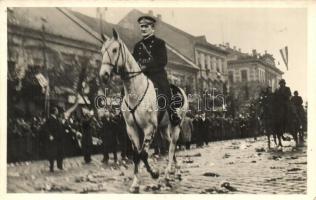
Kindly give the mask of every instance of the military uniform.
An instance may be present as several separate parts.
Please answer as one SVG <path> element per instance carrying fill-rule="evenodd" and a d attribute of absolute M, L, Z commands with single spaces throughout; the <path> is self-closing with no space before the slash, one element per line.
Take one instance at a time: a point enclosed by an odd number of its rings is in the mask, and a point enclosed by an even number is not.
<path fill-rule="evenodd" d="M 288 102 L 290 99 L 291 95 L 291 91 L 289 87 L 283 86 L 285 87 L 281 87 L 277 89 L 275 93 L 276 95 L 277 101 L 280 103 Z"/>
<path fill-rule="evenodd" d="M 275 124 L 281 132 L 286 132 L 290 124 L 290 119 L 291 109 L 290 104 L 291 92 L 290 88 L 285 86 L 285 80 L 283 79 L 281 79 L 279 83 L 281 85 L 280 86 L 275 92 L 275 104 L 274 106 L 277 111 L 275 114 L 275 118 L 277 119 Z"/>
<path fill-rule="evenodd" d="M 154 86 L 158 89 L 157 93 L 158 97 L 158 105 L 161 111 L 167 110 L 170 118 L 171 124 L 176 125 L 180 125 L 181 119 L 175 110 L 178 105 L 174 105 L 171 101 L 171 89 L 167 78 L 167 74 L 164 68 L 168 62 L 167 53 L 165 42 L 161 39 L 154 36 L 154 27 L 157 20 L 151 16 L 147 15 L 138 18 L 138 23 L 139 23 L 143 39 L 137 43 L 134 48 L 133 55 L 135 59 L 138 63 L 145 75 L 153 82 Z M 158 121 L 162 118 L 164 112 L 159 112 Z M 178 89 L 172 86 L 172 90 L 176 90 Z"/>
<path fill-rule="evenodd" d="M 293 96 L 291 99 L 291 101 L 293 104 L 295 108 L 296 112 L 296 113 L 298 116 L 301 124 L 304 124 L 302 123 L 306 120 L 305 119 L 304 109 L 302 105 L 303 103 L 303 101 L 301 97 L 302 96 Z"/>
<path fill-rule="evenodd" d="M 158 90 L 158 95 L 166 95 L 167 104 L 168 106 L 171 98 L 171 95 L 169 83 L 167 78 L 167 74 L 165 70 L 165 67 L 167 63 L 167 52 L 165 42 L 153 35 L 152 35 L 147 38 L 140 41 L 134 46 L 133 56 L 144 72 L 145 75 L 152 81 L 154 85 Z M 162 98 L 160 98 L 158 104 L 160 108 L 163 107 L 165 103 Z"/>

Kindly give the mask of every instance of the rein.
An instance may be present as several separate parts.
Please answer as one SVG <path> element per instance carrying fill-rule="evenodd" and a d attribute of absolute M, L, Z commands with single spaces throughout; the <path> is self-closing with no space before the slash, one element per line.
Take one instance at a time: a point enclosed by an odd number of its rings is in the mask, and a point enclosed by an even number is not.
<path fill-rule="evenodd" d="M 139 105 L 140 105 L 144 98 L 147 93 L 149 86 L 149 82 L 147 77 L 147 85 L 145 90 L 141 98 L 138 102 L 133 108 L 127 103 L 126 98 L 124 101 L 126 106 L 128 107 L 129 111 L 132 115 L 134 121 L 139 133 L 140 137 L 139 136 L 140 141 L 140 145 L 141 143 L 142 145 L 141 151 L 143 148 L 144 144 L 143 140 L 144 142 L 144 134 L 143 130 L 139 124 L 137 120 L 135 115 L 135 111 L 136 111 Z"/>
<path fill-rule="evenodd" d="M 118 54 L 117 59 L 116 59 L 114 64 L 112 64 L 112 62 L 108 49 L 109 49 L 111 45 L 111 43 L 107 49 L 105 49 L 105 50 L 108 56 L 110 61 L 109 65 L 113 67 L 114 73 L 121 76 L 122 80 L 129 80 L 143 73 L 143 71 L 141 70 L 133 72 L 129 72 L 125 70 L 119 69 L 118 66 L 118 62 L 121 55 L 122 57 L 123 63 L 127 64 L 126 63 L 126 55 L 125 48 L 121 47 L 124 46 L 120 41 L 119 43 L 119 50 Z"/>
<path fill-rule="evenodd" d="M 124 46 L 125 45 L 120 42 L 119 43 L 119 50 L 117 58 L 113 65 L 108 49 L 110 48 L 111 44 L 109 46 L 105 51 L 106 51 L 110 61 L 109 65 L 112 66 L 115 74 L 120 75 L 121 79 L 124 81 L 129 80 L 143 73 L 143 71 L 141 70 L 133 72 L 129 72 L 125 70 L 119 70 L 118 66 L 118 62 L 121 55 L 122 56 L 123 64 L 124 62 L 126 66 L 126 54 Z M 128 108 L 130 113 L 131 113 L 135 124 L 138 130 L 140 138 L 140 144 L 142 144 L 141 152 L 144 147 L 144 132 L 138 122 L 136 118 L 135 113 L 137 109 L 143 100 L 147 93 L 149 86 L 149 81 L 147 77 L 147 83 L 146 88 L 141 98 L 133 108 L 130 106 L 126 100 L 127 99 L 124 100 L 125 104 Z"/>

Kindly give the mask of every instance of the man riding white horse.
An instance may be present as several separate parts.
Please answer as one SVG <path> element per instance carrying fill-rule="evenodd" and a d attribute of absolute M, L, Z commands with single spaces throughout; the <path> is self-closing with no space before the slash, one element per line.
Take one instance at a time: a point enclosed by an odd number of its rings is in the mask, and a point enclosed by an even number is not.
<path fill-rule="evenodd" d="M 136 44 L 133 52 L 133 56 L 141 68 L 144 74 L 153 82 L 154 86 L 157 90 L 157 95 L 159 95 L 158 101 L 158 105 L 160 110 L 167 110 L 169 114 L 170 120 L 173 125 L 178 125 L 181 120 L 171 103 L 171 94 L 169 82 L 167 78 L 167 74 L 165 70 L 165 67 L 168 61 L 167 54 L 167 50 L 164 41 L 154 35 L 155 30 L 154 29 L 156 21 L 153 17 L 145 15 L 138 18 L 138 22 L 140 26 L 140 29 L 143 39 Z M 159 118 L 163 117 L 161 114 Z"/>
<path fill-rule="evenodd" d="M 132 142 L 134 154 L 133 158 L 134 166 L 134 176 L 132 184 L 130 188 L 130 192 L 139 192 L 140 179 L 138 171 L 140 161 L 143 161 L 147 170 L 154 179 L 159 178 L 159 172 L 153 169 L 148 161 L 148 153 L 149 147 L 156 133 L 161 134 L 163 138 L 169 140 L 169 152 L 168 165 L 165 171 L 165 180 L 170 180 L 170 175 L 173 170 L 173 162 L 176 166 L 174 169 L 178 169 L 175 154 L 176 144 L 179 137 L 181 123 L 188 109 L 188 100 L 184 91 L 180 88 L 177 89 L 183 100 L 180 106 L 178 104 L 174 107 L 181 117 L 175 118 L 171 121 L 168 113 L 174 114 L 169 107 L 170 96 L 170 90 L 164 69 L 165 64 L 161 65 L 154 63 L 159 62 L 161 54 L 157 54 L 150 46 L 154 46 L 155 41 L 146 48 L 150 56 L 148 61 L 142 60 L 145 63 L 151 63 L 147 67 L 151 70 L 146 70 L 144 66 L 141 68 L 120 37 L 116 30 L 113 30 L 113 37 L 106 40 L 103 36 L 104 42 L 101 49 L 102 57 L 102 62 L 99 74 L 101 82 L 107 84 L 115 74 L 119 75 L 123 82 L 124 90 L 124 97 L 121 105 L 121 109 L 126 125 L 126 130 Z M 158 100 L 153 81 L 158 85 L 158 90 L 160 89 L 164 91 L 163 95 L 169 99 L 162 98 L 164 104 L 168 103 L 168 107 L 162 106 L 169 112 L 160 112 Z M 166 57 L 166 50 L 163 40 L 155 44 L 162 47 Z M 151 67 L 160 67 L 159 72 L 153 72 Z M 164 80 L 160 79 L 158 84 L 155 73 L 159 78 L 164 77 Z M 175 103 L 179 103 L 178 99 L 176 99 Z M 160 113 L 164 114 L 159 118 Z"/>

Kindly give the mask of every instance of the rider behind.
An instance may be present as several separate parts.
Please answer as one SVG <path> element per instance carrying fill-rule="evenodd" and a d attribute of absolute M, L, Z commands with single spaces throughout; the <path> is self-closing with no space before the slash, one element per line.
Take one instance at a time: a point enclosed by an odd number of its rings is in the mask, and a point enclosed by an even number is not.
<path fill-rule="evenodd" d="M 169 82 L 167 78 L 167 74 L 165 70 L 165 67 L 168 61 L 167 55 L 167 51 L 166 46 L 164 41 L 154 35 L 155 29 L 154 31 L 156 21 L 153 17 L 149 16 L 142 16 L 136 21 L 138 21 L 143 39 L 135 44 L 133 56 L 139 65 L 146 76 L 152 81 L 154 85 L 157 90 L 158 104 L 160 110 L 167 110 L 169 114 L 171 123 L 175 126 L 179 124 L 181 120 L 175 109 L 171 108 L 171 92 Z"/>
<path fill-rule="evenodd" d="M 278 125 L 284 129 L 283 132 L 286 132 L 286 128 L 288 128 L 289 125 L 290 105 L 291 92 L 290 88 L 286 86 L 286 83 L 284 79 L 281 79 L 279 82 L 280 87 L 275 91 L 275 98 L 276 108 L 280 109 L 278 115 L 280 115 L 279 123 L 281 123 Z"/>
<path fill-rule="evenodd" d="M 297 112 L 301 125 L 302 124 L 305 122 L 305 117 L 303 105 L 302 106 L 303 102 L 302 97 L 298 95 L 298 91 L 294 91 L 294 96 L 291 98 L 291 102 L 294 104 L 296 112 Z"/>

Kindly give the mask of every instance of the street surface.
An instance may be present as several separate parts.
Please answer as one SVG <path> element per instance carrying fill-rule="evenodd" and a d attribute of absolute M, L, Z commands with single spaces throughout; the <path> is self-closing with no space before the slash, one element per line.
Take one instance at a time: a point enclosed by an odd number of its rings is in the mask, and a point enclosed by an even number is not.
<path fill-rule="evenodd" d="M 188 151 L 183 150 L 177 152 L 177 158 L 180 165 L 181 176 L 174 176 L 176 180 L 165 183 L 162 178 L 167 161 L 166 157 L 157 158 L 152 156 L 148 161 L 153 164 L 155 169 L 159 169 L 161 175 L 159 180 L 152 180 L 141 163 L 141 170 L 140 168 L 141 182 L 140 193 L 193 193 L 198 194 L 202 193 L 211 194 L 227 193 L 232 194 L 236 193 L 240 194 L 244 193 L 251 194 L 306 194 L 307 184 L 307 160 L 306 147 L 294 148 L 294 141 L 284 142 L 284 146 L 282 150 L 275 148 L 272 144 L 272 149 L 268 150 L 266 137 L 259 137 L 257 141 L 252 138 L 212 142 L 208 146 L 201 148 L 193 148 Z M 18 164 L 8 164 L 7 171 L 8 175 L 7 182 L 7 189 L 8 193 L 37 193 L 46 192 L 69 193 L 127 193 L 132 182 L 133 172 L 133 167 L 132 163 L 123 164 L 125 163 L 114 164 L 112 158 L 108 165 L 102 164 L 102 155 L 93 155 L 93 160 L 91 164 L 82 164 L 83 157 L 68 158 L 64 160 L 64 166 L 65 170 L 61 171 L 56 170 L 54 173 L 49 172 L 48 161 L 40 161 Z"/>

